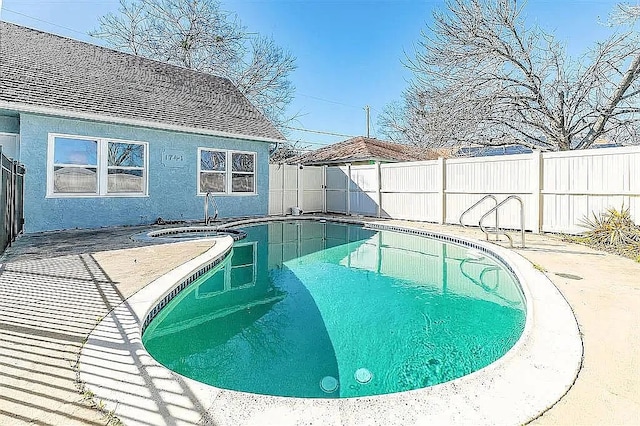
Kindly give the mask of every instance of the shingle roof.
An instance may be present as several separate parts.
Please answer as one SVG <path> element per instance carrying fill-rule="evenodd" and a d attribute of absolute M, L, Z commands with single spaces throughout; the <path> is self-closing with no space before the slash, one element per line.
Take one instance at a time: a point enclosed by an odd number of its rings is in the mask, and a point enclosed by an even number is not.
<path fill-rule="evenodd" d="M 34 106 L 72 113 L 86 113 L 117 119 L 142 121 L 151 125 L 159 124 L 252 137 L 283 140 L 283 136 L 237 89 L 228 79 L 210 75 L 43 32 L 0 21 L 0 103 Z"/>
<path fill-rule="evenodd" d="M 404 161 L 418 161 L 435 159 L 442 154 L 437 151 L 384 141 L 377 139 L 360 136 L 348 140 L 327 146 L 305 154 L 291 158 L 286 161 L 290 164 L 304 164 L 309 165 L 334 164 L 363 161 L 403 162 Z"/>

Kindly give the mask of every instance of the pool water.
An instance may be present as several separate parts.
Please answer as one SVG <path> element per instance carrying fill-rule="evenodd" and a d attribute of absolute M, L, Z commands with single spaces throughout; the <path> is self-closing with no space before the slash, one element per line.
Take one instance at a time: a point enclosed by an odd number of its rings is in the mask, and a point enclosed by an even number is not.
<path fill-rule="evenodd" d="M 515 343 L 523 331 L 525 320 L 525 304 L 519 287 L 505 267 L 490 257 L 465 247 L 423 237 L 329 222 L 298 221 L 294 222 L 274 222 L 246 227 L 247 238 L 235 243 L 232 253 L 223 263 L 188 287 L 164 308 L 144 332 L 143 342 L 149 352 L 158 362 L 183 375 L 220 388 L 279 396 L 329 398 L 341 398 L 384 394 L 421 388 L 452 380 L 487 366 L 505 354 Z"/>

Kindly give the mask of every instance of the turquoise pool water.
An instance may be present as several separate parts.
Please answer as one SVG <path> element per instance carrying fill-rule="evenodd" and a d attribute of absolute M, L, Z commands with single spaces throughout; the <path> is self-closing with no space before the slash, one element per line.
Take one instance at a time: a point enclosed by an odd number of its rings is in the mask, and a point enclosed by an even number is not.
<path fill-rule="evenodd" d="M 221 388 L 278 396 L 340 398 L 384 394 L 422 388 L 455 379 L 484 367 L 501 357 L 516 343 L 525 326 L 525 306 L 520 289 L 509 272 L 496 261 L 468 248 L 423 237 L 388 231 L 378 231 L 345 224 L 298 221 L 294 222 L 273 222 L 244 228 L 248 237 L 235 243 L 232 253 L 224 262 L 188 287 L 163 309 L 144 332 L 143 342 L 150 354 L 163 365 L 190 378 Z"/>

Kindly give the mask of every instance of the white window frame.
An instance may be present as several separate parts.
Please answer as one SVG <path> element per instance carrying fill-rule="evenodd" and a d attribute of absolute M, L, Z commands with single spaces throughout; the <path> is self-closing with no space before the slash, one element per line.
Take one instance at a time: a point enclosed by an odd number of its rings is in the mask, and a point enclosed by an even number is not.
<path fill-rule="evenodd" d="M 125 197 L 129 198 L 142 197 L 149 197 L 149 142 L 79 135 L 52 133 L 48 133 L 47 161 L 47 187 L 46 198 L 112 198 Z M 97 145 L 97 166 L 87 165 L 86 167 L 95 167 L 97 170 L 97 187 L 96 192 L 86 193 L 66 193 L 54 192 L 54 169 L 55 139 L 60 138 L 84 140 L 96 141 Z M 144 158 L 143 173 L 144 179 L 142 192 L 108 192 L 108 172 L 110 168 L 121 169 L 139 170 L 140 167 L 108 166 L 108 150 L 109 142 L 129 144 L 143 145 L 144 149 Z M 78 167 L 85 167 L 79 164 Z"/>
<path fill-rule="evenodd" d="M 229 256 L 229 259 L 222 268 L 217 270 L 212 276 L 223 271 L 224 288 L 220 290 L 212 292 L 199 292 L 200 286 L 196 287 L 196 299 L 202 299 L 219 296 L 221 294 L 237 290 L 244 289 L 255 286 L 257 279 L 257 255 L 258 243 L 254 241 L 255 242 L 243 243 L 235 243 L 233 248 L 238 247 L 253 246 L 252 251 L 253 256 L 252 263 L 243 264 L 232 266 L 231 260 L 232 256 Z M 241 286 L 232 287 L 231 276 L 233 269 L 245 268 L 250 266 L 253 268 L 252 281 Z"/>
<path fill-rule="evenodd" d="M 224 185 L 225 189 L 223 192 L 211 192 L 211 194 L 218 195 L 222 195 L 227 194 L 229 187 L 228 183 L 229 177 L 228 178 L 229 168 L 229 157 L 228 150 L 222 149 L 203 147 L 198 147 L 197 152 L 197 167 L 196 182 L 197 196 L 203 196 L 207 194 L 201 191 L 201 182 L 200 182 L 202 170 L 201 165 L 202 160 L 201 156 L 203 151 L 216 152 L 220 152 L 224 153 L 225 157 L 225 168 L 224 172 L 220 171 L 203 171 L 205 172 L 216 173 L 225 175 L 224 181 Z"/>
<path fill-rule="evenodd" d="M 257 195 L 257 186 L 258 182 L 257 177 L 257 152 L 251 151 L 246 151 L 223 149 L 212 147 L 198 147 L 197 152 L 197 165 L 196 184 L 197 196 L 205 196 L 207 193 L 200 191 L 201 159 L 201 153 L 204 151 L 212 151 L 225 153 L 225 172 L 217 172 L 226 174 L 224 183 L 225 187 L 225 192 L 210 192 L 214 195 L 237 196 L 250 196 Z M 232 177 L 233 173 L 242 174 L 253 175 L 254 179 L 254 192 L 232 192 Z M 248 154 L 253 155 L 254 160 L 253 162 L 254 168 L 253 172 L 233 172 L 232 167 L 232 154 Z"/>

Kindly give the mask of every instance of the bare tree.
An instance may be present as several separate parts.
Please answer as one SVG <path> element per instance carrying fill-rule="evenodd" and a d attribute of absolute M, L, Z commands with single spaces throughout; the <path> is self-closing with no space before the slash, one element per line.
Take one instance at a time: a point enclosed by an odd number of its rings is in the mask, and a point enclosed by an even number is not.
<path fill-rule="evenodd" d="M 633 23 L 640 18 L 640 4 L 633 5 L 626 3 L 619 3 L 614 9 L 610 16 L 609 20 L 611 24 L 624 24 Z"/>
<path fill-rule="evenodd" d="M 423 116 L 413 113 L 422 107 L 418 105 L 415 107 L 411 105 L 414 99 L 406 98 L 404 102 L 393 102 L 387 105 L 379 116 L 377 124 L 379 131 L 384 138 L 399 143 L 407 143 L 418 146 L 435 145 L 427 139 L 427 133 L 424 128 L 426 124 Z"/>
<path fill-rule="evenodd" d="M 501 145 L 514 143 L 545 150 L 563 150 L 589 148 L 598 138 L 606 136 L 622 141 L 636 140 L 639 119 L 640 69 L 640 46 L 637 35 L 631 31 L 618 33 L 599 43 L 584 57 L 577 59 L 568 57 L 562 45 L 538 27 L 525 27 L 521 3 L 516 0 L 448 0 L 446 11 L 435 11 L 433 26 L 422 34 L 415 56 L 405 64 L 413 71 L 413 78 L 403 97 L 405 124 L 419 124 L 418 132 L 422 133 L 421 139 L 407 138 L 405 142 L 436 146 L 473 143 L 488 145 Z"/>
<path fill-rule="evenodd" d="M 274 145 L 270 152 L 270 163 L 284 163 L 289 159 L 297 156 L 302 154 L 306 150 L 308 149 L 308 146 L 302 146 L 297 142 L 286 142 L 282 142 Z"/>
<path fill-rule="evenodd" d="M 118 14 L 110 13 L 100 18 L 100 28 L 90 34 L 102 38 L 115 48 L 126 52 L 220 76 L 229 78 L 251 102 L 280 128 L 291 120 L 286 110 L 293 97 L 295 89 L 288 76 L 296 69 L 295 58 L 291 53 L 276 45 L 274 39 L 248 33 L 236 15 L 222 10 L 218 0 L 121 0 Z"/>
<path fill-rule="evenodd" d="M 143 145 L 138 144 L 116 143 L 110 142 L 108 146 L 108 165 L 111 166 L 136 167 L 142 167 L 144 163 L 144 149 Z"/>

